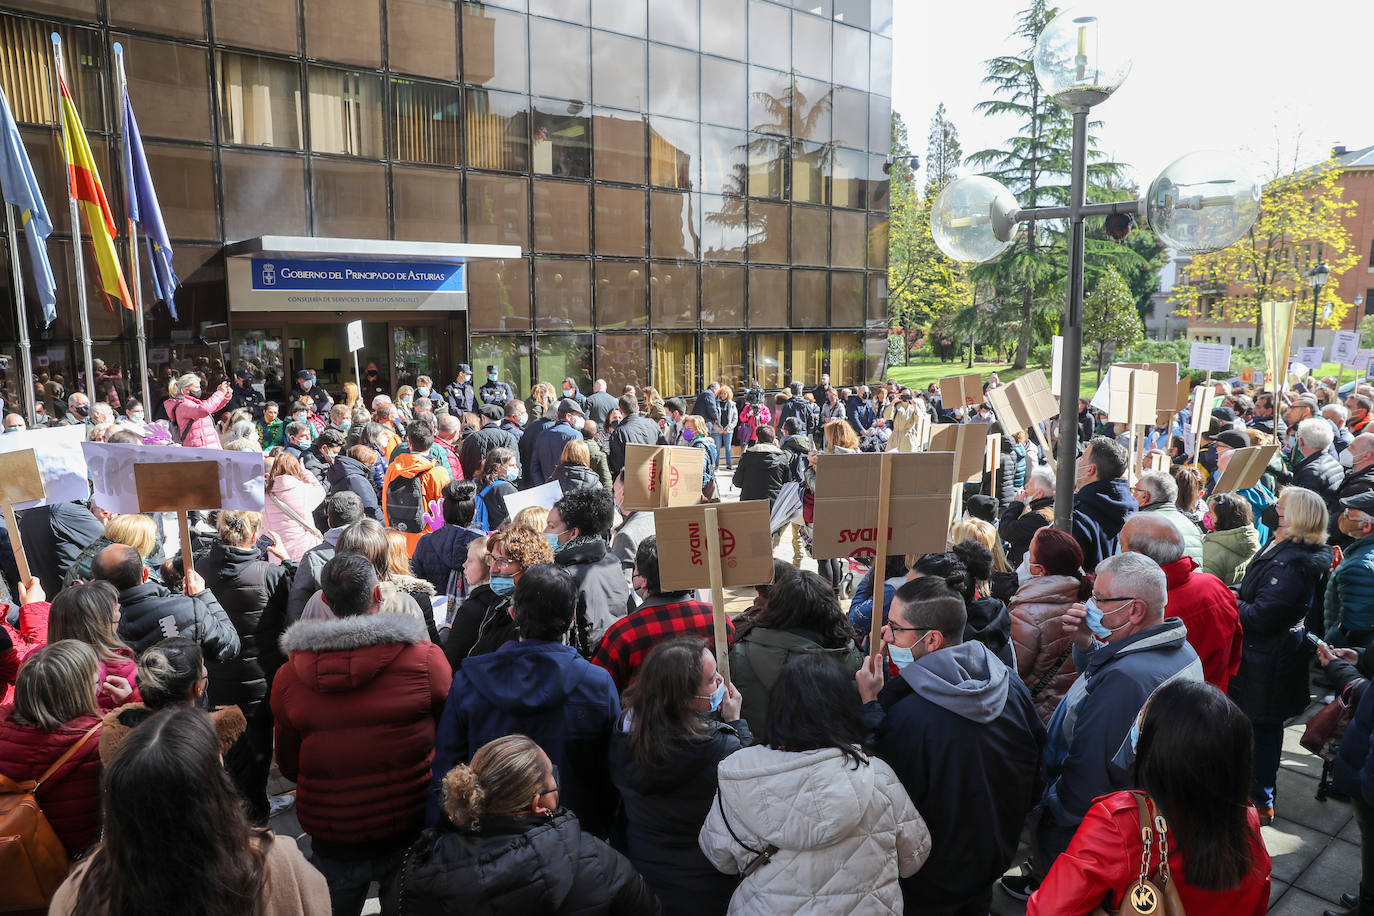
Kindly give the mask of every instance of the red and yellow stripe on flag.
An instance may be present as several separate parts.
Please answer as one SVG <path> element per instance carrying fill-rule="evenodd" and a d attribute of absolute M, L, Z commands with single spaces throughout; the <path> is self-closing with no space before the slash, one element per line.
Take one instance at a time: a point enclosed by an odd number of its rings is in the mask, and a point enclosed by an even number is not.
<path fill-rule="evenodd" d="M 126 284 L 115 248 L 116 226 L 82 125 L 64 78 L 59 76 L 62 111 L 61 146 L 69 174 L 70 195 L 83 205 L 102 289 L 109 309 L 111 298 L 119 299 L 126 308 L 133 310 L 132 298 Z"/>

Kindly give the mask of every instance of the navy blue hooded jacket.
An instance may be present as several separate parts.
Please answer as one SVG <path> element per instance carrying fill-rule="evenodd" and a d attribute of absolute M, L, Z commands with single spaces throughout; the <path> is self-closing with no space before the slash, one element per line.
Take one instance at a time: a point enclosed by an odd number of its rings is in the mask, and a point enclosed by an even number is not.
<path fill-rule="evenodd" d="M 1085 572 L 1093 572 L 1100 561 L 1116 553 L 1119 545 L 1119 534 L 1127 518 L 1138 510 L 1138 504 L 1129 491 L 1129 485 L 1123 477 L 1109 480 L 1094 481 L 1083 486 L 1075 494 L 1073 516 L 1073 534 L 1083 550 L 1084 557 L 1083 568 Z"/>
<path fill-rule="evenodd" d="M 620 711 L 618 692 L 609 672 L 584 660 L 571 646 L 540 640 L 509 642 L 489 654 L 469 657 L 456 673 L 438 728 L 426 824 L 437 824 L 442 779 L 453 766 L 465 762 L 484 744 L 509 734 L 523 734 L 537 742 L 560 772 L 560 803 L 575 812 L 588 832 L 606 837 L 616 805 L 607 765 L 610 737 Z"/>
<path fill-rule="evenodd" d="M 475 529 L 446 524 L 442 527 L 421 537 L 411 558 L 411 569 L 413 574 L 430 582 L 434 587 L 437 595 L 447 594 L 450 577 L 455 571 L 461 578 L 463 565 L 467 559 L 468 545 L 475 539 L 485 536 L 484 532 Z"/>

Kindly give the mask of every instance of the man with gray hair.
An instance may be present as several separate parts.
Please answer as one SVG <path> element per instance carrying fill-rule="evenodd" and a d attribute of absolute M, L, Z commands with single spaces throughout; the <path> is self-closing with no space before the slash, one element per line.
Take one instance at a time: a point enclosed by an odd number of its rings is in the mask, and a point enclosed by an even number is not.
<path fill-rule="evenodd" d="M 1023 489 L 1018 492 L 1001 516 L 998 531 L 1005 544 L 1008 561 L 1014 566 L 1018 566 L 1027 552 L 1031 541 L 1038 530 L 1053 523 L 1053 508 L 1056 484 L 1054 473 L 1046 466 L 1035 466 L 1028 475 Z"/>
<path fill-rule="evenodd" d="M 1353 438 L 1349 446 L 1343 454 L 1343 458 L 1348 457 L 1348 469 L 1335 499 L 1338 506 L 1345 499 L 1374 490 L 1374 433 L 1364 433 Z M 1341 515 L 1337 514 L 1330 519 L 1329 543 L 1342 546 L 1350 542 L 1350 538 L 1340 531 L 1338 524 Z"/>
<path fill-rule="evenodd" d="M 1292 485 L 1308 489 L 1318 494 L 1328 506 L 1328 511 L 1334 514 L 1338 509 L 1335 502 L 1335 496 L 1343 480 L 1343 470 L 1338 460 L 1329 452 L 1334 436 L 1334 428 L 1331 423 L 1321 417 L 1312 417 L 1298 423 L 1296 434 L 1296 446 L 1291 457 L 1292 467 Z"/>
<path fill-rule="evenodd" d="M 1374 492 L 1364 492 L 1340 501 L 1341 514 L 1338 518 L 1340 531 L 1353 540 L 1343 549 L 1343 558 L 1330 577 L 1324 603 L 1324 641 L 1335 646 L 1362 649 L 1374 639 Z"/>
<path fill-rule="evenodd" d="M 1068 845 L 1095 798 L 1133 786 L 1134 728 L 1144 703 L 1158 686 L 1176 678 L 1203 679 L 1203 667 L 1180 619 L 1164 616 L 1168 600 L 1166 575 L 1154 561 L 1138 553 L 1125 552 L 1098 562 L 1092 596 L 1086 604 L 1073 604 L 1059 620 L 1074 642 L 1074 662 L 1081 673 L 1057 708 L 1047 728 L 1049 736 L 1045 754 L 1047 777 L 1030 873 L 1002 878 L 1002 886 L 1012 896 L 1025 900 Z"/>
<path fill-rule="evenodd" d="M 1131 491 L 1139 506 L 1139 513 L 1149 513 L 1154 516 L 1168 521 L 1180 533 L 1185 554 L 1200 567 L 1202 563 L 1202 534 L 1194 523 L 1180 511 L 1177 505 L 1178 493 L 1177 483 L 1169 473 L 1158 471 L 1150 471 L 1141 475 Z"/>
<path fill-rule="evenodd" d="M 1321 410 L 1321 416 L 1330 422 L 1334 428 L 1333 447 L 1339 456 L 1343 455 L 1354 437 L 1346 425 L 1349 418 L 1349 411 L 1342 404 L 1332 403 L 1324 406 Z M 1343 466 L 1350 466 L 1342 460 Z"/>
<path fill-rule="evenodd" d="M 1160 566 L 1166 577 L 1169 616 L 1181 619 L 1187 628 L 1187 638 L 1201 660 L 1205 679 L 1224 692 L 1240 667 L 1243 636 L 1236 596 L 1217 576 L 1202 571 L 1198 564 L 1184 553 L 1184 540 L 1171 521 L 1154 513 L 1142 511 L 1128 520 L 1122 531 L 1122 549 L 1146 556 Z"/>

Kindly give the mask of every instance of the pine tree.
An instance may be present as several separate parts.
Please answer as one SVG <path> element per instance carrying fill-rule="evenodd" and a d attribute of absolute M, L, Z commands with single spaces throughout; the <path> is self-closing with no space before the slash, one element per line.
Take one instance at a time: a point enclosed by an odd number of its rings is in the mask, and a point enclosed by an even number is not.
<path fill-rule="evenodd" d="M 931 119 L 925 166 L 927 174 L 925 194 L 928 198 L 937 195 L 953 178 L 963 159 L 956 126 L 947 118 L 945 104 L 941 101 Z"/>

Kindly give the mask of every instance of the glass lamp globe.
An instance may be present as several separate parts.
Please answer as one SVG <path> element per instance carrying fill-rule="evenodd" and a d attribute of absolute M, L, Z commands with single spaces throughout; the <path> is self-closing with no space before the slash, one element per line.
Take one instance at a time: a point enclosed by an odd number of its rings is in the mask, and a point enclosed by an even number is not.
<path fill-rule="evenodd" d="M 1132 33 L 1131 26 L 1114 13 L 1105 18 L 1107 29 L 1097 13 L 1071 8 L 1062 12 L 1048 23 L 1037 39 L 1033 63 L 1037 79 L 1044 91 L 1059 104 L 1069 108 L 1088 108 L 1105 100 L 1122 84 L 1131 71 L 1132 62 L 1125 45 Z"/>
<path fill-rule="evenodd" d="M 1182 252 L 1199 252 L 1225 248 L 1240 239 L 1254 223 L 1260 209 L 1261 185 L 1239 159 L 1229 154 L 1216 151 L 1198 151 L 1183 156 L 1165 168 L 1151 184 L 1146 199 L 1146 218 L 1151 229 L 1168 245 Z"/>
<path fill-rule="evenodd" d="M 996 180 L 983 176 L 968 176 L 953 181 L 940 192 L 932 209 L 931 218 L 932 235 L 939 249 L 953 260 L 966 263 L 979 263 L 995 259 L 1012 244 L 1019 226 L 1013 219 L 1019 207 L 1010 191 Z"/>

